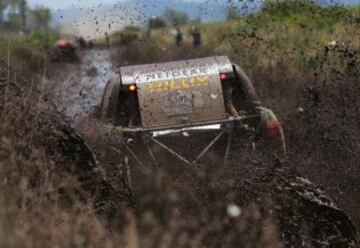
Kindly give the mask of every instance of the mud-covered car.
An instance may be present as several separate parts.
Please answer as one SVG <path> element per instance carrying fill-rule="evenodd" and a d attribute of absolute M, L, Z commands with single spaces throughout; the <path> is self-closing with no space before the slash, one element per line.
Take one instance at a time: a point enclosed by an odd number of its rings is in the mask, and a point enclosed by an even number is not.
<path fill-rule="evenodd" d="M 63 61 L 74 62 L 79 61 L 79 57 L 77 53 L 77 48 L 75 44 L 70 40 L 65 39 L 61 39 L 56 42 L 52 47 L 49 54 L 50 58 L 53 62 Z"/>
<path fill-rule="evenodd" d="M 86 40 L 84 37 L 80 36 L 76 36 L 75 39 L 78 45 L 82 48 L 93 48 L 93 41 L 91 40 Z"/>
<path fill-rule="evenodd" d="M 102 116 L 106 123 L 113 125 L 121 135 L 121 143 L 135 160 L 140 161 L 136 152 L 132 151 L 128 145 L 128 140 L 143 140 L 148 151 L 155 163 L 158 163 L 150 144 L 155 144 L 187 164 L 196 164 L 223 137 L 227 137 L 224 147 L 224 164 L 228 159 L 230 154 L 236 149 L 232 143 L 235 137 L 252 137 L 246 141 L 253 150 L 258 149 L 260 143 L 272 143 L 272 151 L 279 156 L 285 156 L 286 152 L 283 130 L 274 113 L 270 110 L 262 106 L 251 82 L 242 69 L 237 65 L 232 63 L 227 56 L 219 56 L 190 60 L 152 64 L 121 67 L 119 71 L 119 78 L 110 80 L 105 89 L 101 105 Z M 166 135 L 187 135 L 208 129 L 216 130 L 219 132 L 198 155 L 193 159 L 186 158 L 175 150 L 160 141 L 158 137 Z"/>

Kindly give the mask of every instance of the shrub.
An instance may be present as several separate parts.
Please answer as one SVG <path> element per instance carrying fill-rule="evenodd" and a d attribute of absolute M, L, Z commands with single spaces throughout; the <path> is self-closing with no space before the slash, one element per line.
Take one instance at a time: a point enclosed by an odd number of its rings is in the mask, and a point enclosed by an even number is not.
<path fill-rule="evenodd" d="M 124 44 L 128 44 L 134 41 L 139 39 L 141 35 L 141 31 L 140 28 L 135 27 L 131 26 L 127 26 L 129 27 L 125 27 L 121 32 L 120 35 L 121 42 Z"/>

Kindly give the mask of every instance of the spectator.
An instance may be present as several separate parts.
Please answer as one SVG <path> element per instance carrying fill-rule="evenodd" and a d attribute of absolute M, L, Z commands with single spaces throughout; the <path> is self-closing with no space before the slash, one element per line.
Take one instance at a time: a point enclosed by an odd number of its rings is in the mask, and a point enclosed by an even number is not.
<path fill-rule="evenodd" d="M 191 34 L 193 38 L 193 45 L 194 47 L 198 47 L 200 46 L 202 42 L 201 41 L 201 33 L 199 29 L 195 26 L 193 26 L 191 32 Z"/>
<path fill-rule="evenodd" d="M 177 27 L 176 30 L 175 41 L 176 39 L 176 45 L 179 46 L 183 44 L 183 34 L 180 29 L 180 28 Z"/>

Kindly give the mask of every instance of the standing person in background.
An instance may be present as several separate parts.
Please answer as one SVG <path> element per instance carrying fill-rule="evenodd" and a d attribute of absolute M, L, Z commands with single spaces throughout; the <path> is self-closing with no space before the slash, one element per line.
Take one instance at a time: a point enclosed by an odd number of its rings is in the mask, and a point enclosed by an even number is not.
<path fill-rule="evenodd" d="M 176 45 L 178 46 L 182 45 L 183 41 L 183 34 L 178 26 L 176 29 L 175 41 L 176 39 Z"/>
<path fill-rule="evenodd" d="M 109 47 L 110 47 L 110 37 L 108 33 L 106 32 L 105 31 L 105 36 L 106 46 Z"/>
<path fill-rule="evenodd" d="M 200 46 L 202 42 L 201 41 L 201 33 L 198 27 L 194 26 L 193 26 L 191 30 L 191 34 L 193 38 L 193 45 L 194 47 L 198 47 Z"/>

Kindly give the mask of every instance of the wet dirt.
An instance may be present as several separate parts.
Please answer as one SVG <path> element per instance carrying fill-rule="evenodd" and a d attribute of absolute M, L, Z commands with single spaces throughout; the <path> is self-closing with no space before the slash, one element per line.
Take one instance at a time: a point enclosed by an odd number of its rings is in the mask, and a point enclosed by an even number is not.
<path fill-rule="evenodd" d="M 49 73 L 49 77 L 46 84 L 49 85 L 51 90 L 53 99 L 61 112 L 71 119 L 75 119 L 83 117 L 92 112 L 94 108 L 100 104 L 103 91 L 109 79 L 116 77 L 116 68 L 114 68 L 111 62 L 111 49 L 99 48 L 97 49 L 81 51 L 81 63 L 61 63 L 53 65 L 54 66 Z"/>
<path fill-rule="evenodd" d="M 269 198 L 273 202 L 272 206 L 275 210 L 279 227 L 284 244 L 297 247 L 305 243 L 317 247 L 327 247 L 333 245 L 339 245 L 334 247 L 356 247 L 358 240 L 356 229 L 346 214 L 337 208 L 333 202 L 316 186 L 304 179 L 296 176 L 292 165 L 283 165 L 277 166 L 275 161 L 263 161 L 254 159 L 254 154 L 243 154 L 237 152 L 228 169 L 224 170 L 217 165 L 220 157 L 218 152 L 212 152 L 208 158 L 202 162 L 199 168 L 205 173 L 200 173 L 182 165 L 177 168 L 175 178 L 185 172 L 184 176 L 179 184 L 174 187 L 185 206 L 180 203 L 178 209 L 185 217 L 189 215 L 195 218 L 197 210 L 195 205 L 200 201 L 205 206 L 213 206 L 213 209 L 208 210 L 209 214 L 216 211 L 216 206 L 220 204 L 222 208 L 225 202 L 235 202 L 242 206 L 247 206 L 251 201 L 261 205 L 263 200 Z M 106 140 L 103 136 L 102 125 L 95 119 L 89 116 L 100 102 L 104 88 L 109 79 L 117 76 L 116 72 L 117 68 L 113 66 L 111 56 L 114 51 L 106 48 L 82 51 L 80 64 L 60 64 L 56 67 L 51 69 L 46 84 L 51 96 L 58 107 L 84 135 L 100 161 L 104 165 L 105 173 L 112 182 L 112 185 L 116 184 L 123 175 L 117 166 L 123 162 L 123 155 L 122 150 L 114 156 L 112 151 L 108 151 Z M 165 173 L 171 174 L 171 167 L 178 165 L 159 149 L 155 151 L 160 157 L 162 164 L 172 165 L 165 169 Z M 136 191 L 136 185 L 131 197 L 138 212 L 144 204 L 138 197 L 142 194 Z M 147 156 L 142 158 L 146 165 L 151 164 L 145 171 L 156 169 Z M 192 153 L 196 150 L 185 142 L 184 147 L 179 149 Z M 208 185 L 215 179 L 216 183 L 221 182 L 216 189 L 209 190 Z M 132 183 L 143 181 L 144 174 L 135 179 Z M 219 194 L 226 199 L 221 200 L 213 198 Z M 177 146 L 177 141 L 170 139 L 170 144 Z M 214 149 L 223 149 L 222 143 Z M 325 229 L 316 228 L 321 224 Z M 145 177 L 151 175 L 146 172 Z"/>

